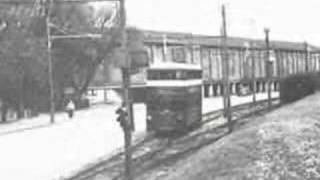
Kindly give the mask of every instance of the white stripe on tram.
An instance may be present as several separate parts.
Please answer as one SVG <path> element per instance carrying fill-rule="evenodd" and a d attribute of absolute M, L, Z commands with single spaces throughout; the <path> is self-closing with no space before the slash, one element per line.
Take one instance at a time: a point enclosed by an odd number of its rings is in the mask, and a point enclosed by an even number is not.
<path fill-rule="evenodd" d="M 161 87 L 180 87 L 189 86 L 202 85 L 202 80 L 196 79 L 198 80 L 148 80 L 147 83 L 147 87 L 154 87 L 152 86 Z"/>

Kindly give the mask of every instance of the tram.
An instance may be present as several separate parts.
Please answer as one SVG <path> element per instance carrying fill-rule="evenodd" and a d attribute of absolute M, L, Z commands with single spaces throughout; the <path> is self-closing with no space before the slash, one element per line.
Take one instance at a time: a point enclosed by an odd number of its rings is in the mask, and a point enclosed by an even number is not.
<path fill-rule="evenodd" d="M 192 128 L 199 126 L 201 124 L 202 104 L 202 71 L 200 66 L 196 65 L 177 63 L 164 63 L 160 64 L 155 64 L 150 66 L 147 71 L 147 99 L 146 103 L 147 107 L 147 131 L 154 131 L 157 133 L 163 133 L 176 132 L 180 133 L 185 132 Z"/>

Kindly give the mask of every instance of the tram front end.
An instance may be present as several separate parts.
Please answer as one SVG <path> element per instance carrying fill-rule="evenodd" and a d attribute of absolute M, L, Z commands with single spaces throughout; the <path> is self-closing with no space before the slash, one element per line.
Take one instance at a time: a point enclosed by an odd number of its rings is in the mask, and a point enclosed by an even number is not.
<path fill-rule="evenodd" d="M 180 64 L 173 64 L 165 66 L 152 66 L 148 69 L 147 94 L 147 129 L 150 131 L 154 131 L 157 133 L 185 132 L 192 128 L 201 125 L 202 99 L 202 81 L 201 76 L 202 72 L 200 66 Z"/>

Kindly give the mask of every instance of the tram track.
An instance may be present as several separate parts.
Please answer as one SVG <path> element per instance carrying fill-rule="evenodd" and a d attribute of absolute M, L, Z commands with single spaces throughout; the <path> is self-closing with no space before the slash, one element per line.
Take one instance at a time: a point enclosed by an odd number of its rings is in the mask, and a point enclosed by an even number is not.
<path fill-rule="evenodd" d="M 223 117 L 223 110 L 216 110 L 211 112 L 203 114 L 203 122 L 202 127 L 198 128 L 191 132 L 183 136 L 178 136 L 171 138 L 157 138 L 153 135 L 148 136 L 132 146 L 133 158 L 133 167 L 139 167 L 134 169 L 134 175 L 138 176 L 160 165 L 164 165 L 169 164 L 198 150 L 199 149 L 216 141 L 228 134 L 228 124 L 223 123 L 212 126 L 209 124 Z M 93 180 L 96 175 L 108 176 L 110 179 L 117 180 L 122 179 L 124 173 L 123 170 L 123 152 L 119 152 L 110 158 L 102 161 L 82 171 L 73 177 L 67 178 L 64 180 Z M 260 101 L 256 101 L 255 105 L 248 103 L 237 105 L 232 107 L 233 115 L 233 125 L 238 126 L 242 124 L 239 120 L 244 119 L 255 114 L 262 114 L 269 111 L 267 100 Z M 279 99 L 272 99 L 273 109 L 279 105 Z"/>

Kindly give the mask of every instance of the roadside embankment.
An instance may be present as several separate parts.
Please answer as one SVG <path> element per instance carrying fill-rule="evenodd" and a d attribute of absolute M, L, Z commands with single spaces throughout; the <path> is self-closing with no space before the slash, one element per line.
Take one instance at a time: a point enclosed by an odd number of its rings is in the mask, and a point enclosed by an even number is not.
<path fill-rule="evenodd" d="M 138 179 L 184 180 L 239 180 L 243 179 L 248 180 L 255 180 L 259 179 L 268 180 L 276 180 L 280 179 L 287 180 L 311 180 L 320 179 L 320 93 L 318 92 L 299 101 L 282 107 L 264 116 L 252 118 L 247 124 L 235 130 L 235 132 L 224 138 L 200 150 L 194 154 L 178 162 L 173 166 L 164 168 L 148 173 Z"/>

